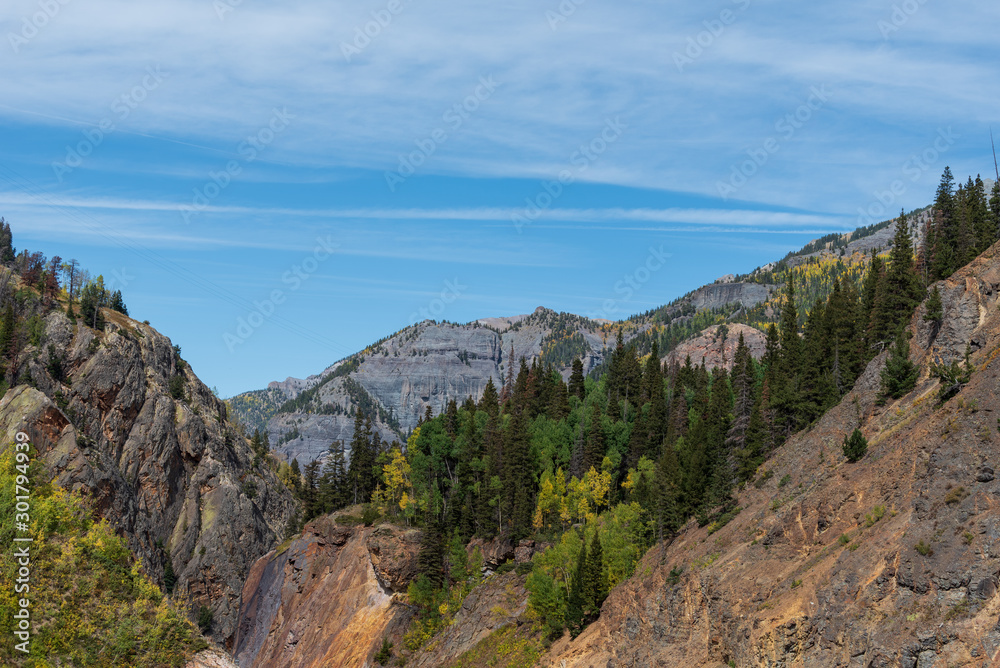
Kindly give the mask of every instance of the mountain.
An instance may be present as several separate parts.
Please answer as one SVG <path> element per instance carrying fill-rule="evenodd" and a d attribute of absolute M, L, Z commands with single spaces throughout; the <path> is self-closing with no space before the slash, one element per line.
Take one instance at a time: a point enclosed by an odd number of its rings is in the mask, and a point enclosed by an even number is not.
<path fill-rule="evenodd" d="M 832 276 L 843 274 L 859 281 L 871 251 L 891 248 L 892 220 L 818 239 L 779 261 L 740 276 L 731 275 L 697 289 L 661 307 L 619 322 L 596 320 L 539 307 L 533 313 L 509 317 L 490 317 L 464 324 L 424 321 L 403 329 L 305 379 L 291 378 L 270 383 L 267 388 L 243 393 L 227 400 L 232 416 L 249 428 L 265 431 L 277 455 L 287 461 L 298 460 L 301 465 L 325 455 L 334 440 L 349 445 L 353 435 L 353 411 L 359 407 L 373 415 L 375 428 L 384 441 L 401 440 L 416 426 L 428 407 L 439 415 L 451 399 L 461 403 L 469 395 L 477 400 L 491 377 L 498 388 L 504 384 L 509 356 L 550 363 L 567 379 L 574 356 L 582 359 L 585 373 L 600 375 L 620 328 L 626 343 L 634 343 L 642 354 L 648 354 L 655 338 L 664 360 L 681 343 L 702 336 L 704 329 L 726 323 L 751 326 L 743 330 L 757 358 L 763 352 L 762 337 L 749 331 L 776 321 L 780 287 L 790 275 L 798 281 L 811 267 L 824 266 L 815 289 L 800 292 L 799 303 L 802 318 L 815 298 L 825 298 L 832 286 Z M 697 365 L 708 344 L 695 342 L 672 357 L 682 362 L 688 351 Z M 927 208 L 913 213 L 913 238 L 919 239 L 929 214 Z"/>
<path fill-rule="evenodd" d="M 278 542 L 299 505 L 262 456 L 252 450 L 240 426 L 230 422 L 226 405 L 201 382 L 170 340 L 151 326 L 104 307 L 95 314 L 106 321 L 97 329 L 66 316 L 66 304 L 30 289 L 7 267 L 0 283 L 17 291 L 17 308 L 8 310 L 4 326 L 29 335 L 12 343 L 13 357 L 4 360 L 19 382 L 0 399 L 0 430 L 11 436 L 22 428 L 33 442 L 46 481 L 80 497 L 81 503 L 121 535 L 147 575 L 173 593 L 173 601 L 194 618 L 202 606 L 210 613 L 212 636 L 222 642 L 235 632 L 240 590 L 252 564 Z"/>
<path fill-rule="evenodd" d="M 371 529 L 347 511 L 315 520 L 286 550 L 268 554 L 256 564 L 244 590 L 238 642 L 244 666 L 372 665 L 384 640 L 413 666 L 544 666 L 554 668 L 663 665 L 720 666 L 994 666 L 1000 658 L 1000 524 L 994 511 L 1000 488 L 995 469 L 1000 458 L 1000 397 L 1000 242 L 967 267 L 936 285 L 942 300 L 942 320 L 930 320 L 926 302 L 919 306 L 908 323 L 910 356 L 920 367 L 916 387 L 898 400 L 879 403 L 880 381 L 888 351 L 872 360 L 851 391 L 813 425 L 795 435 L 770 455 L 751 482 L 734 492 L 738 512 L 726 520 L 701 525 L 692 518 L 674 537 L 656 542 L 604 602 L 595 621 L 574 639 L 567 633 L 550 644 L 527 604 L 526 574 L 541 567 L 540 555 L 552 544 L 473 541 L 466 549 L 472 560 L 482 554 L 485 578 L 477 577 L 430 641 L 410 652 L 416 608 L 401 594 L 420 572 L 413 545 L 425 542 L 409 529 L 383 524 Z M 857 427 L 868 440 L 867 454 L 854 463 L 842 453 L 845 436 Z M 941 377 L 940 367 L 967 362 L 972 376 L 956 387 Z"/>
<path fill-rule="evenodd" d="M 449 400 L 463 401 L 467 396 L 479 397 L 490 378 L 501 388 L 508 369 L 511 350 L 516 361 L 523 357 L 550 362 L 567 376 L 573 357 L 580 356 L 587 371 L 601 365 L 613 330 L 606 323 L 538 307 L 532 314 L 503 318 L 489 318 L 466 324 L 423 322 L 414 324 L 332 365 L 319 374 L 301 380 L 292 378 L 270 384 L 267 390 L 243 394 L 228 400 L 236 418 L 242 417 L 253 427 L 266 429 L 276 453 L 290 461 L 296 458 L 303 464 L 323 455 L 335 439 L 349 444 L 353 434 L 353 410 L 359 407 L 376 417 L 375 423 L 384 441 L 402 438 L 417 425 L 428 407 L 436 414 L 441 412 Z"/>

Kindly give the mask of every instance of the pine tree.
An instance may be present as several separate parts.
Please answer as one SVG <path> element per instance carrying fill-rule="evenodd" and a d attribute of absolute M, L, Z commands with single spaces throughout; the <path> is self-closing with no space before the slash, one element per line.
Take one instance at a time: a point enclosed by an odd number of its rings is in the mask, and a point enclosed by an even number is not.
<path fill-rule="evenodd" d="M 435 589 L 440 589 L 445 583 L 445 542 L 441 526 L 433 515 L 429 515 L 426 521 L 421 540 L 420 548 L 417 557 L 418 572 L 428 580 Z"/>
<path fill-rule="evenodd" d="M 595 529 L 594 537 L 586 554 L 586 560 L 583 577 L 583 587 L 584 615 L 585 619 L 595 619 L 599 614 L 600 608 L 608 594 L 608 585 L 607 570 L 603 560 L 603 552 L 599 534 Z"/>
<path fill-rule="evenodd" d="M 16 256 L 12 242 L 12 234 L 10 225 L 6 223 L 4 219 L 0 217 L 0 264 L 7 266 L 14 262 Z"/>
<path fill-rule="evenodd" d="M 127 316 L 128 314 L 128 310 L 125 304 L 120 290 L 115 290 L 112 294 L 110 299 L 109 308 L 120 313 Z"/>
<path fill-rule="evenodd" d="M 931 251 L 931 261 L 930 280 L 938 280 L 950 276 L 957 267 L 956 260 L 957 233 L 955 215 L 954 178 L 949 167 L 946 166 L 937 189 L 933 211 L 933 237 L 934 245 Z"/>
<path fill-rule="evenodd" d="M 368 502 L 376 485 L 374 470 L 376 455 L 372 446 L 372 425 L 370 416 L 366 416 L 358 407 L 355 411 L 354 433 L 352 438 L 348 476 L 352 504 Z"/>
<path fill-rule="evenodd" d="M 533 472 L 534 468 L 531 457 L 526 411 L 522 408 L 514 411 L 504 437 L 503 475 L 502 475 L 505 500 L 504 507 L 506 516 L 509 523 L 511 539 L 516 541 L 531 534 L 534 509 L 534 487 Z"/>
<path fill-rule="evenodd" d="M 585 616 L 586 598 L 586 586 L 585 582 L 587 559 L 587 550 L 585 537 L 581 535 L 581 545 L 577 560 L 575 571 L 571 581 L 566 610 L 566 624 L 572 637 L 576 638 L 583 629 Z"/>
<path fill-rule="evenodd" d="M 477 408 L 493 415 L 497 414 L 499 410 L 500 399 L 491 375 L 478 404 Z"/>
<path fill-rule="evenodd" d="M 606 452 L 606 441 L 601 411 L 599 406 L 595 406 L 591 415 L 587 438 L 582 465 L 583 472 L 588 471 L 592 467 L 599 471 Z"/>
<path fill-rule="evenodd" d="M 856 428 L 851 435 L 844 438 L 843 453 L 849 462 L 856 462 L 863 458 L 866 453 L 868 444 L 860 429 Z"/>
<path fill-rule="evenodd" d="M 585 398 L 585 382 L 582 361 L 578 358 L 574 358 L 572 365 L 572 370 L 569 381 L 569 393 L 576 396 L 582 400 Z"/>
<path fill-rule="evenodd" d="M 305 466 L 303 486 L 301 497 L 303 502 L 304 519 L 305 523 L 322 513 L 322 508 L 319 496 L 319 476 L 320 462 L 315 460 Z"/>
<path fill-rule="evenodd" d="M 740 452 L 746 447 L 746 435 L 755 401 L 755 383 L 753 362 L 749 347 L 745 345 L 744 335 L 741 331 L 734 357 L 734 363 L 731 375 L 731 382 L 734 398 L 733 418 L 725 443 L 727 452 L 733 457 L 738 457 Z"/>
<path fill-rule="evenodd" d="M 909 346 L 904 330 L 900 330 L 896 338 L 885 366 L 881 374 L 881 391 L 879 400 L 882 404 L 888 397 L 899 399 L 911 391 L 915 385 L 920 370 L 909 358 Z"/>

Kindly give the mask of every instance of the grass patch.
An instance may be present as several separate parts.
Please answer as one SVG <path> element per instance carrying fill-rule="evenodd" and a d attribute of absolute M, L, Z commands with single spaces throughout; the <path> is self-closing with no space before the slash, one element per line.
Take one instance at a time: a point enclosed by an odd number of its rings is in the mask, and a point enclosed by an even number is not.
<path fill-rule="evenodd" d="M 946 504 L 952 505 L 959 503 L 969 496 L 969 492 L 964 487 L 960 486 L 949 491 L 946 495 L 944 500 Z"/>
<path fill-rule="evenodd" d="M 876 505 L 871 512 L 865 515 L 865 527 L 870 528 L 885 516 L 886 510 L 885 505 Z"/>
<path fill-rule="evenodd" d="M 447 664 L 449 668 L 517 668 L 534 665 L 543 655 L 546 650 L 545 644 L 540 633 L 529 625 L 525 624 L 519 627 L 508 625 L 493 632 L 468 651 L 457 658 L 454 662 Z"/>

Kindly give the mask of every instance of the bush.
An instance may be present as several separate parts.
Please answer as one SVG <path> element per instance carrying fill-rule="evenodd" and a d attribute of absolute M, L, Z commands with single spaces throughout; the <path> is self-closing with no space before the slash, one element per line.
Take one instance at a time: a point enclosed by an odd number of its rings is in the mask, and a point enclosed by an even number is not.
<path fill-rule="evenodd" d="M 933 554 L 933 549 L 921 539 L 914 547 L 917 552 L 923 556 L 929 556 Z"/>
<path fill-rule="evenodd" d="M 859 428 L 855 428 L 850 436 L 845 436 L 843 447 L 843 453 L 849 462 L 856 462 L 863 458 L 867 451 L 868 443 Z"/>
<path fill-rule="evenodd" d="M 361 520 L 365 526 L 371 526 L 379 520 L 381 516 L 377 507 L 373 504 L 365 504 Z"/>
<path fill-rule="evenodd" d="M 208 606 L 202 605 L 199 610 L 197 618 L 197 624 L 199 628 L 203 633 L 207 633 L 211 629 L 213 622 L 213 615 L 212 611 Z"/>
<path fill-rule="evenodd" d="M 373 659 L 381 666 L 387 666 L 391 660 L 392 656 L 393 643 L 389 641 L 388 637 L 384 637 L 380 648 Z"/>
<path fill-rule="evenodd" d="M 171 397 L 176 400 L 180 400 L 184 398 L 185 379 L 183 375 L 178 374 L 171 377 L 169 384 L 169 392 Z"/>

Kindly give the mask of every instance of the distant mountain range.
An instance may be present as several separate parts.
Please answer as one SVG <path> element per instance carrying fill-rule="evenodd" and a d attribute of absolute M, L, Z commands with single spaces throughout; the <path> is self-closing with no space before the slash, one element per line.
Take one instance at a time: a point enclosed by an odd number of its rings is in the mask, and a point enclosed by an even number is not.
<path fill-rule="evenodd" d="M 784 258 L 743 275 L 730 274 L 657 308 L 621 321 L 598 320 L 539 307 L 529 314 L 485 318 L 463 324 L 426 320 L 404 328 L 306 378 L 271 382 L 267 388 L 238 394 L 227 401 L 231 416 L 251 429 L 265 431 L 277 455 L 303 464 L 323 456 L 333 441 L 341 440 L 348 448 L 353 434 L 354 412 L 358 407 L 372 415 L 374 426 L 385 440 L 405 439 L 429 406 L 436 415 L 453 399 L 461 403 L 468 395 L 478 399 L 490 378 L 500 388 L 511 363 L 518 364 L 521 357 L 551 365 L 567 378 L 574 358 L 581 358 L 586 373 L 599 374 L 620 330 L 624 340 L 647 355 L 656 339 L 662 358 L 681 361 L 690 354 L 693 364 L 731 364 L 733 356 L 721 354 L 726 338 L 713 330 L 709 340 L 701 335 L 706 328 L 731 323 L 761 326 L 776 319 L 776 305 L 785 274 L 813 265 L 838 275 L 846 265 L 864 263 L 873 249 L 884 250 L 890 246 L 893 229 L 891 220 L 843 234 L 832 234 L 813 241 Z M 929 210 L 911 212 L 915 239 L 919 237 Z M 748 326 L 744 331 L 757 355 L 763 353 L 762 336 L 753 337 Z M 826 281 L 801 298 L 825 297 Z M 730 345 L 735 346 L 735 330 Z"/>

